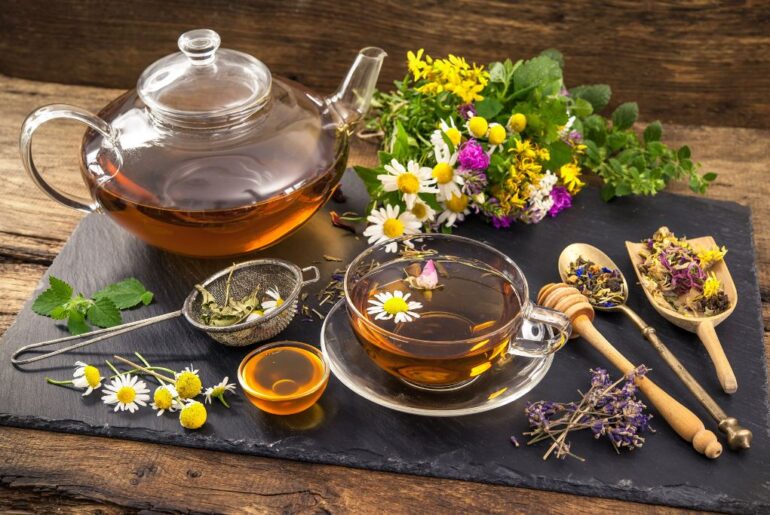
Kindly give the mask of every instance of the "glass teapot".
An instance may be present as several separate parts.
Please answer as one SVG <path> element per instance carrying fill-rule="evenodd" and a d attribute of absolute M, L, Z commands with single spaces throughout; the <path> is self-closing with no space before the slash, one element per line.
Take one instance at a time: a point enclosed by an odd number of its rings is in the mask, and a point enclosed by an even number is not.
<path fill-rule="evenodd" d="M 64 205 L 86 212 L 103 211 L 128 231 L 153 246 L 176 253 L 199 257 L 235 256 L 274 244 L 306 222 L 330 197 L 345 168 L 352 128 L 367 113 L 385 52 L 372 46 L 361 50 L 337 92 L 324 98 L 285 78 L 273 77 L 264 63 L 245 53 L 219 48 L 220 38 L 214 30 L 200 29 L 183 33 L 177 42 L 181 51 L 158 60 L 142 73 L 136 87 L 114 100 L 96 115 L 77 107 L 57 104 L 38 108 L 24 121 L 20 141 L 21 156 L 27 173 L 46 194 Z M 43 123 L 59 118 L 74 119 L 88 126 L 81 148 L 81 172 L 93 199 L 89 205 L 54 188 L 43 179 L 33 162 L 31 145 L 34 131 Z"/>

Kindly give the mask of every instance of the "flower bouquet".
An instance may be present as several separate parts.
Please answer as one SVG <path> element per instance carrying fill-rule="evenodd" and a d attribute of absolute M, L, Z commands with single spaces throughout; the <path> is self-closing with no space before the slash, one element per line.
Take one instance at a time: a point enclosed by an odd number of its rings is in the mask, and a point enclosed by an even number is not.
<path fill-rule="evenodd" d="M 567 91 L 562 77 L 563 58 L 552 49 L 530 60 L 494 62 L 486 68 L 449 54 L 446 59 L 434 59 L 420 51 L 408 53 L 408 75 L 396 83 L 394 92 L 376 92 L 373 115 L 360 137 L 382 137 L 377 168 L 355 167 L 371 198 L 365 233 L 371 244 L 422 231 L 448 231 L 472 212 L 491 222 L 497 228 L 507 228 L 514 222 L 537 223 L 570 207 L 573 199 L 585 185 L 583 170 L 594 171 L 603 181 L 602 195 L 605 199 L 632 194 L 655 194 L 671 180 L 689 178 L 691 189 L 703 193 L 716 174 L 699 175 L 686 146 L 675 151 L 660 142 L 662 127 L 658 121 L 649 125 L 641 138 L 632 130 L 639 111 L 635 103 L 620 104 L 609 120 L 598 114 L 608 104 L 611 91 L 607 85 L 580 86 Z"/>

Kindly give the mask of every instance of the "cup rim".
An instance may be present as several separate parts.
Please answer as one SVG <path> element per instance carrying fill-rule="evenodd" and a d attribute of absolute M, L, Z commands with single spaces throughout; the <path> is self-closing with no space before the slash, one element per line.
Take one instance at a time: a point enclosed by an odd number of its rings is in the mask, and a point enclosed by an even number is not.
<path fill-rule="evenodd" d="M 263 400 L 275 402 L 280 402 L 298 399 L 308 396 L 316 392 L 326 384 L 330 375 L 330 365 L 327 358 L 321 350 L 307 343 L 291 340 L 282 340 L 261 346 L 251 351 L 243 358 L 238 367 L 237 374 L 238 381 L 242 389 L 248 394 L 252 396 Z M 297 393 L 276 398 L 259 393 L 250 387 L 243 378 L 243 371 L 246 364 L 256 355 L 277 347 L 289 347 L 300 348 L 308 351 L 319 357 L 323 365 L 323 376 L 313 387 L 300 393 Z"/>
<path fill-rule="evenodd" d="M 474 337 L 454 340 L 427 340 L 415 338 L 407 338 L 382 328 L 373 323 L 363 314 L 357 308 L 351 301 L 349 272 L 369 255 L 393 242 L 401 243 L 405 241 L 418 240 L 422 238 L 429 238 L 451 240 L 480 247 L 499 256 L 515 270 L 523 280 L 524 287 L 519 300 L 521 305 L 519 313 L 524 313 L 526 306 L 529 302 L 529 294 L 528 283 L 522 270 L 510 257 L 484 242 L 465 237 L 452 234 L 436 233 L 420 233 L 389 240 L 370 246 L 355 257 L 346 270 L 343 282 L 343 288 L 345 296 L 345 302 L 348 309 L 353 311 L 358 318 L 366 325 L 373 328 L 383 335 L 397 339 L 407 339 L 411 342 L 421 345 L 436 345 L 469 343 L 488 338 L 494 335 L 510 330 L 517 317 L 511 319 L 502 326 L 490 332 L 486 332 Z"/>

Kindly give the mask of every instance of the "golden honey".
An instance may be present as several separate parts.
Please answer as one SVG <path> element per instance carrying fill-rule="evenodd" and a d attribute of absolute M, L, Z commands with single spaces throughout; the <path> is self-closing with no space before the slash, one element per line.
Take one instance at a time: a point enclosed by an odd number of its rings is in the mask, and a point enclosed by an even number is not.
<path fill-rule="evenodd" d="M 289 415 L 302 412 L 314 405 L 323 393 L 328 383 L 329 369 L 320 351 L 314 347 L 300 342 L 278 342 L 257 349 L 246 356 L 239 367 L 238 378 L 241 386 L 250 402 L 263 411 L 279 415 Z"/>

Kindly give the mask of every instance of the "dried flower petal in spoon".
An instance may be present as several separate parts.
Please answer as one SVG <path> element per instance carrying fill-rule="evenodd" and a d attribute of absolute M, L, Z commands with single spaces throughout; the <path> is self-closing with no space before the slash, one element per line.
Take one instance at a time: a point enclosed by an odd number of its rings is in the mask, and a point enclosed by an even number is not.
<path fill-rule="evenodd" d="M 592 261 L 579 256 L 576 261 L 569 264 L 566 282 L 579 290 L 593 305 L 603 307 L 613 307 L 624 303 L 625 295 L 623 280 L 619 270 L 598 266 Z"/>

